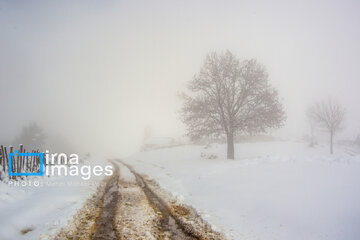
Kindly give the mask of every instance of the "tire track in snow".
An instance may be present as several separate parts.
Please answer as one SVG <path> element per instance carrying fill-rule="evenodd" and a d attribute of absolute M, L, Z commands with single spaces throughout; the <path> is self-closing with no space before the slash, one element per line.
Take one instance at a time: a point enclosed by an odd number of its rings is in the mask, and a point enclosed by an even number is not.
<path fill-rule="evenodd" d="M 96 222 L 96 228 L 95 232 L 91 238 L 93 240 L 115 240 L 119 238 L 117 238 L 114 224 L 115 214 L 115 210 L 119 197 L 118 185 L 119 183 L 119 167 L 113 161 L 112 163 L 115 169 L 113 175 L 110 179 L 106 187 L 105 194 L 103 199 L 103 203 L 100 214 Z"/>
<path fill-rule="evenodd" d="M 183 206 L 175 205 L 169 202 L 170 199 L 166 199 L 159 196 L 148 184 L 146 180 L 129 165 L 119 160 L 122 165 L 126 166 L 135 177 L 137 184 L 141 187 L 154 211 L 160 213 L 160 224 L 163 235 L 161 239 L 184 240 L 222 240 L 226 238 L 223 235 L 212 230 L 210 226 L 204 221 L 201 218 L 194 209 Z M 181 218 L 188 215 L 188 219 Z"/>

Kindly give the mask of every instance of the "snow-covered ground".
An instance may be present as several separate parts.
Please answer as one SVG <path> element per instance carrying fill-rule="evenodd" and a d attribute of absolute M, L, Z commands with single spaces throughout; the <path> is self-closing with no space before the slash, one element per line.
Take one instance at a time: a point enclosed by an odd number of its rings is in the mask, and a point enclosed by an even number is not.
<path fill-rule="evenodd" d="M 158 181 L 161 186 L 186 203 L 190 204 L 197 208 L 202 216 L 220 230 L 225 231 L 231 239 L 247 239 L 251 240 L 260 239 L 300 240 L 323 239 L 351 240 L 360 239 L 360 156 L 356 150 L 345 147 L 336 147 L 334 156 L 329 155 L 327 146 L 307 147 L 305 143 L 291 142 L 264 142 L 236 144 L 236 160 L 225 160 L 226 145 L 213 145 L 209 149 L 202 146 L 184 146 L 137 153 L 124 160 L 138 171 L 144 173 Z M 205 159 L 216 154 L 218 159 Z"/>
<path fill-rule="evenodd" d="M 53 177 L 35 177 L 17 182 L 0 182 L 0 240 L 9 240 L 18 239 L 16 240 L 46 239 L 55 233 L 68 222 L 89 196 L 95 191 L 103 176 L 93 176 L 88 180 L 81 179 L 81 176 L 57 176 Z M 86 161 L 85 165 L 99 165 L 104 166 L 110 164 L 106 161 L 101 159 L 93 158 Z"/>

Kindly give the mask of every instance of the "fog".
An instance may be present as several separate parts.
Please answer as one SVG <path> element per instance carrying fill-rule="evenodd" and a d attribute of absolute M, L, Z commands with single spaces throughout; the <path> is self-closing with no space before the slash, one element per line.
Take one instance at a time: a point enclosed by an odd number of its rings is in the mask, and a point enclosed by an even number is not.
<path fill-rule="evenodd" d="M 137 150 L 143 138 L 144 127 L 150 125 L 157 136 L 183 136 L 185 128 L 177 116 L 181 103 L 176 94 L 185 90 L 186 83 L 198 72 L 207 53 L 214 50 L 221 51 L 228 49 L 242 59 L 256 58 L 267 67 L 271 82 L 278 90 L 287 114 L 287 120 L 284 127 L 272 134 L 289 137 L 300 136 L 307 132 L 305 112 L 311 102 L 332 96 L 345 106 L 347 111 L 345 127 L 338 138 L 351 139 L 360 133 L 360 111 L 358 105 L 360 101 L 360 27 L 359 2 L 355 1 L 263 1 L 58 1 L 0 1 L 0 97 L 1 115 L 0 141 L 10 141 L 28 122 L 37 122 L 48 132 L 64 136 L 81 152 L 92 152 L 103 153 L 109 156 L 123 156 Z"/>

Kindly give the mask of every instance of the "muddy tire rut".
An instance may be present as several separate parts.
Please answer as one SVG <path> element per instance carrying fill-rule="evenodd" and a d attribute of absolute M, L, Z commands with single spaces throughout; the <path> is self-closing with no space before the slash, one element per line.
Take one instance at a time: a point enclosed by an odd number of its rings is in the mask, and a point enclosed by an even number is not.
<path fill-rule="evenodd" d="M 171 214 L 163 200 L 159 197 L 151 190 L 142 176 L 134 171 L 129 165 L 124 165 L 129 168 L 131 172 L 135 175 L 137 184 L 139 185 L 144 192 L 147 199 L 150 205 L 158 214 L 160 218 L 159 220 L 162 233 L 161 239 L 180 239 L 189 240 L 200 239 L 195 236 L 192 236 L 191 232 L 187 232 L 178 222 Z"/>
<path fill-rule="evenodd" d="M 103 203 L 100 214 L 96 221 L 96 226 L 95 231 L 92 235 L 91 240 L 116 240 L 117 238 L 115 229 L 115 225 L 114 221 L 116 212 L 115 211 L 119 196 L 118 191 L 119 185 L 119 167 L 115 164 L 113 164 L 115 168 L 114 175 L 110 178 L 105 190 L 105 193 L 103 197 Z"/>

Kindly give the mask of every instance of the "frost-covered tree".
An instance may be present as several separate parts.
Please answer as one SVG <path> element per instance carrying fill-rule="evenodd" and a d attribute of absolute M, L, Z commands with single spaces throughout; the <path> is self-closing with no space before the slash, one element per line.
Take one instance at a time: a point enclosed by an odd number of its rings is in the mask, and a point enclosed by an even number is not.
<path fill-rule="evenodd" d="M 238 58 L 228 50 L 224 53 L 219 53 L 215 52 L 208 54 L 199 72 L 188 85 L 189 94 L 182 93 L 184 104 L 181 111 L 181 116 L 183 121 L 187 127 L 188 136 L 192 139 L 198 139 L 203 137 L 226 136 L 227 142 L 227 155 L 228 159 L 234 159 L 234 136 L 237 134 L 266 132 L 268 129 L 282 126 L 285 119 L 285 115 L 282 105 L 279 101 L 277 91 L 269 85 L 268 74 L 264 66 L 252 59 L 240 62 Z"/>
<path fill-rule="evenodd" d="M 310 115 L 318 124 L 324 128 L 329 132 L 330 141 L 330 153 L 333 154 L 333 142 L 334 136 L 341 128 L 344 119 L 345 113 L 345 109 L 337 102 L 331 99 L 326 100 L 328 101 L 321 101 L 316 103 L 311 107 L 309 111 Z"/>

